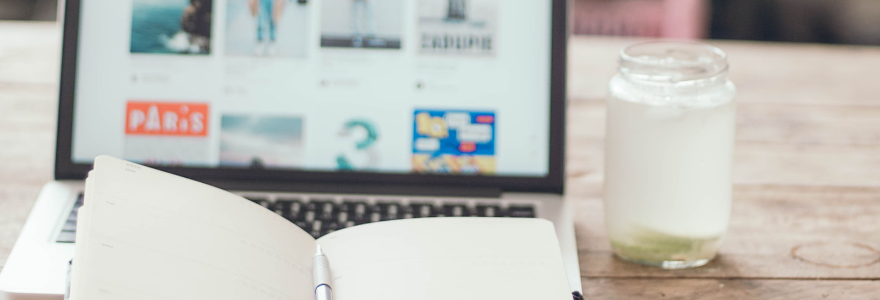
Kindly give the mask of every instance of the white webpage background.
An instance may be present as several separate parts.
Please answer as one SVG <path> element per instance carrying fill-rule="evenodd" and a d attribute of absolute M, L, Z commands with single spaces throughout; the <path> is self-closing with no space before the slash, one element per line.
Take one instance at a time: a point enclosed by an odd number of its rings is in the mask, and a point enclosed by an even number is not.
<path fill-rule="evenodd" d="M 123 156 L 126 101 L 201 102 L 210 103 L 209 145 L 205 161 L 219 163 L 220 117 L 226 113 L 304 116 L 305 169 L 335 170 L 335 157 L 341 151 L 331 140 L 339 131 L 343 122 L 354 117 L 369 117 L 382 130 L 380 142 L 375 146 L 382 156 L 380 170 L 391 172 L 409 172 L 411 168 L 413 109 L 486 110 L 496 113 L 496 160 L 498 175 L 544 176 L 548 171 L 551 2 L 547 1 L 498 1 L 498 29 L 495 41 L 498 50 L 494 56 L 419 54 L 417 1 L 404 1 L 402 50 L 320 48 L 321 1 L 309 1 L 310 37 L 307 56 L 303 58 L 271 58 L 227 57 L 223 50 L 227 0 L 214 1 L 211 55 L 129 54 L 132 4 L 130 0 L 84 0 L 81 7 L 73 134 L 73 160 L 87 164 L 98 155 Z M 134 76 L 162 78 L 161 82 L 133 84 L 130 78 Z M 243 92 L 230 95 L 223 91 L 231 87 Z M 414 87 L 420 79 L 426 87 L 420 91 Z M 321 81 L 332 83 L 324 88 Z"/>

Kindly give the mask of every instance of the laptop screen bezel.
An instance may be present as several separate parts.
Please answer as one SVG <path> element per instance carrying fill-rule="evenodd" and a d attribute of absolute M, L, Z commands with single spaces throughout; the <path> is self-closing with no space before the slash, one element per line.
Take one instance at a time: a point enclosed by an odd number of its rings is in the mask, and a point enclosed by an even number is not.
<path fill-rule="evenodd" d="M 296 182 L 302 184 L 359 184 L 366 185 L 389 184 L 401 186 L 450 187 L 496 188 L 505 191 L 562 193 L 564 182 L 564 156 L 567 46 L 568 28 L 567 0 L 553 0 L 552 6 L 550 82 L 550 110 L 548 166 L 548 174 L 542 177 L 450 175 L 403 173 L 279 170 L 260 170 L 184 167 L 155 167 L 159 169 L 200 181 L 275 182 Z M 59 94 L 59 100 L 55 171 L 56 180 L 82 180 L 92 168 L 91 164 L 75 163 L 72 159 L 72 148 L 78 40 L 81 0 L 69 0 L 65 2 Z"/>

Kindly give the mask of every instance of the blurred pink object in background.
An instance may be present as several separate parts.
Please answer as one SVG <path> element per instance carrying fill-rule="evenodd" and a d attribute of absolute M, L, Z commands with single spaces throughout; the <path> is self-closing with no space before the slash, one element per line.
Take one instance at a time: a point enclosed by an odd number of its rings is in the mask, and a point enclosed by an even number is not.
<path fill-rule="evenodd" d="M 708 30 L 707 4 L 705 0 L 575 0 L 572 19 L 574 34 L 656 37 L 684 39 L 705 38 Z"/>

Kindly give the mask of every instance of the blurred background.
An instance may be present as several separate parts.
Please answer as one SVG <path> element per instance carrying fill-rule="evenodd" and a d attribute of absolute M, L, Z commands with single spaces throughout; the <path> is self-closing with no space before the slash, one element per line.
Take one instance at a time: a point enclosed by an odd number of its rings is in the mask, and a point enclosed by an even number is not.
<path fill-rule="evenodd" d="M 52 21 L 56 20 L 57 4 L 57 0 L 0 0 L 0 20 L 25 20 L 48 21 Z"/>
<path fill-rule="evenodd" d="M 880 1 L 876 0 L 573 0 L 572 19 L 573 33 L 580 34 L 618 36 L 636 36 L 666 38 L 700 38 L 837 44 L 880 45 Z M 0 20 L 55 20 L 57 0 L 0 0 Z"/>
<path fill-rule="evenodd" d="M 572 24 L 574 33 L 579 34 L 681 38 L 700 38 L 815 43 L 875 45 L 880 45 L 880 1 L 876 0 L 574 0 Z"/>

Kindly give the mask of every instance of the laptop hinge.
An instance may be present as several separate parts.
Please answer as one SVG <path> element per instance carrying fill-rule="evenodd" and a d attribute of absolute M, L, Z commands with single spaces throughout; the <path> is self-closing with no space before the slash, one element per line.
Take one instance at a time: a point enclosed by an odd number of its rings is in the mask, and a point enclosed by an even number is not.
<path fill-rule="evenodd" d="M 254 181 L 219 181 L 205 180 L 204 183 L 226 190 L 233 191 L 283 192 L 306 193 L 351 194 L 399 195 L 453 197 L 499 198 L 502 193 L 501 187 L 473 187 L 451 186 L 416 185 L 367 184 L 337 183 L 301 183 Z"/>

